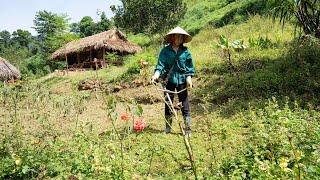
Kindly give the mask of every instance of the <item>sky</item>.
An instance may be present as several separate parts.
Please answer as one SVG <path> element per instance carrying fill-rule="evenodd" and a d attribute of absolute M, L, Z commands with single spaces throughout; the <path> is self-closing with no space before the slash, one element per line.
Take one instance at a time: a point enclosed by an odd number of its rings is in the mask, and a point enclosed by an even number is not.
<path fill-rule="evenodd" d="M 32 27 L 36 12 L 44 10 L 50 11 L 54 13 L 61 14 L 67 14 L 70 19 L 69 23 L 75 22 L 79 22 L 84 16 L 91 16 L 95 21 L 99 20 L 97 13 L 97 11 L 104 11 L 109 18 L 113 16 L 113 15 L 110 9 L 110 5 L 119 5 L 122 3 L 118 0 L 1 0 L 0 7 L 0 31 L 6 30 L 12 33 L 14 31 L 18 29 L 28 30 L 33 34 L 37 34 Z"/>

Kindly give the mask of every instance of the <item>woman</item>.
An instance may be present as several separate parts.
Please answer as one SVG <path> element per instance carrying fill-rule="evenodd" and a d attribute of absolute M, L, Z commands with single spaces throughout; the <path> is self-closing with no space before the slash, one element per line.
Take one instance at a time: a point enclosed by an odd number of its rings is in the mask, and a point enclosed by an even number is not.
<path fill-rule="evenodd" d="M 192 59 L 191 54 L 187 48 L 183 44 L 191 41 L 192 37 L 185 31 L 181 27 L 177 27 L 169 32 L 165 37 L 166 42 L 170 44 L 162 49 L 159 56 L 154 75 L 152 77 L 152 82 L 156 81 L 160 76 L 167 80 L 166 85 L 166 89 L 172 91 L 178 91 L 185 90 L 178 94 L 179 101 L 183 104 L 181 110 L 184 118 L 186 127 L 185 131 L 187 136 L 191 136 L 191 120 L 189 107 L 187 87 L 192 88 L 192 81 L 191 79 L 194 75 L 195 71 Z M 165 107 L 165 112 L 166 122 L 165 133 L 171 133 L 172 116 L 172 112 L 166 102 Z M 174 96 L 171 92 L 170 97 L 171 101 L 173 101 Z"/>

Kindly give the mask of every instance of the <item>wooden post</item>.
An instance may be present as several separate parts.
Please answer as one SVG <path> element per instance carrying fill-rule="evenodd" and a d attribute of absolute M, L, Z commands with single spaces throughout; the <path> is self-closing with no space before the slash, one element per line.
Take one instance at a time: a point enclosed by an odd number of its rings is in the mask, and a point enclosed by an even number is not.
<path fill-rule="evenodd" d="M 80 63 L 79 56 L 79 52 L 77 52 L 77 58 L 78 66 Z"/>
<path fill-rule="evenodd" d="M 98 65 L 97 62 L 98 64 L 97 60 L 98 62 L 97 58 L 94 58 L 95 65 L 96 79 L 98 79 Z"/>
<path fill-rule="evenodd" d="M 66 53 L 65 56 L 65 57 L 67 69 L 67 75 L 68 73 L 68 58 Z"/>
<path fill-rule="evenodd" d="M 104 69 L 106 67 L 105 56 L 105 47 L 103 45 L 103 64 L 104 68 L 103 66 Z"/>
<path fill-rule="evenodd" d="M 92 48 L 90 46 L 90 55 L 89 60 L 90 64 L 90 68 L 92 68 L 92 60 L 93 62 L 92 55 Z"/>

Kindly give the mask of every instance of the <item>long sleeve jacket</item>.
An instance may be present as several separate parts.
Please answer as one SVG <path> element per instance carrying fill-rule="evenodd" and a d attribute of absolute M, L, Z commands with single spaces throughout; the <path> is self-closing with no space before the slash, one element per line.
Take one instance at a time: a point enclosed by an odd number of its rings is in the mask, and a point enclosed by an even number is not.
<path fill-rule="evenodd" d="M 176 52 L 175 52 L 170 44 L 162 49 L 159 55 L 158 62 L 156 66 L 155 71 L 159 71 L 161 76 L 164 77 L 169 76 L 168 81 L 174 84 L 178 85 L 186 83 L 186 77 L 189 76 L 194 76 L 195 73 L 195 69 L 193 63 L 192 57 L 190 52 L 187 48 L 183 46 L 179 47 L 178 51 Z M 171 68 L 172 66 L 173 68 L 170 74 L 168 74 Z M 177 54 L 179 57 L 176 62 L 176 58 Z"/>

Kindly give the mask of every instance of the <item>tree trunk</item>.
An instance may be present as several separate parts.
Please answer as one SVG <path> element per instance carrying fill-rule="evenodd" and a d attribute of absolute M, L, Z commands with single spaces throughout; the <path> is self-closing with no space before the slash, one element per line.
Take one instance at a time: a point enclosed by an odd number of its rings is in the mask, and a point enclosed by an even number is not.
<path fill-rule="evenodd" d="M 319 26 L 316 31 L 315 33 L 315 37 L 319 39 L 320 39 L 320 26 Z"/>

